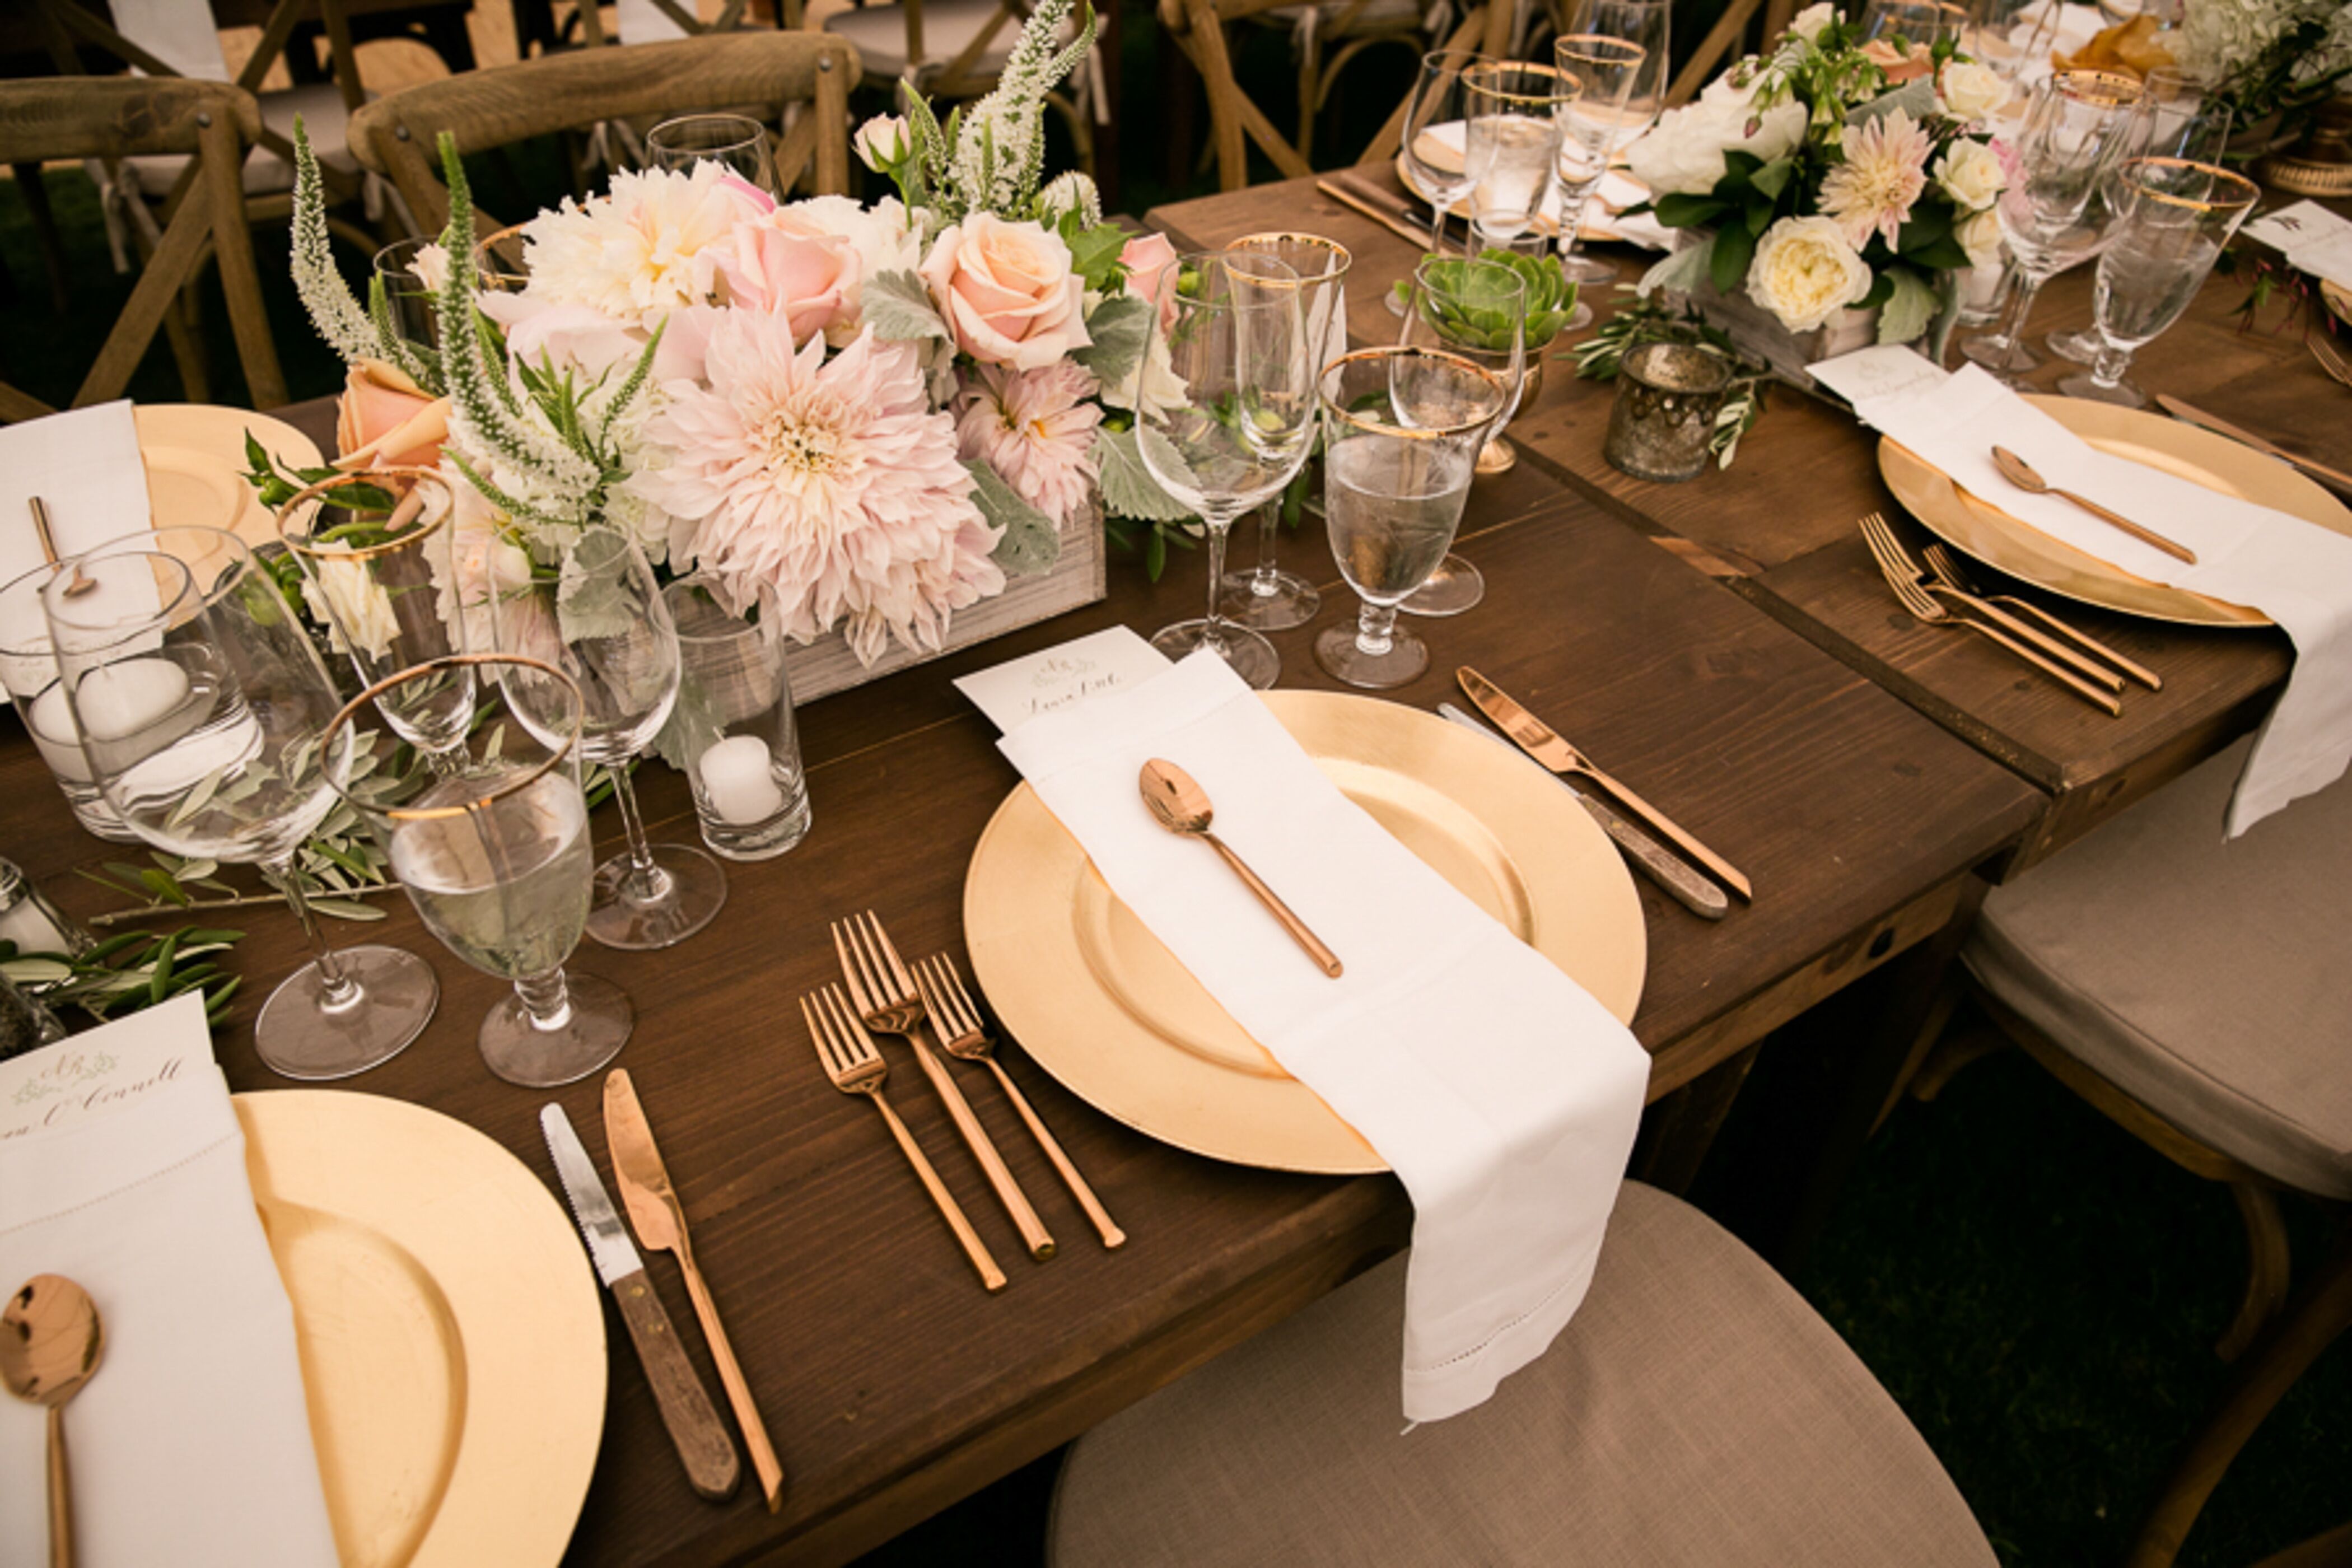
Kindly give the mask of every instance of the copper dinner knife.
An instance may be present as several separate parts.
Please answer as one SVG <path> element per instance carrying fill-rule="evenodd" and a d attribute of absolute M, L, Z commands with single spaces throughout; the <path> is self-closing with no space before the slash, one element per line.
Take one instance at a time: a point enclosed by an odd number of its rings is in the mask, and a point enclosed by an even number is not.
<path fill-rule="evenodd" d="M 1582 774 L 1717 878 L 1743 900 L 1752 901 L 1752 889 L 1747 878 L 1729 863 L 1608 773 L 1494 684 L 1468 667 L 1459 667 L 1455 674 L 1460 687 L 1472 702 L 1528 756 L 1558 775 Z"/>
<path fill-rule="evenodd" d="M 604 1116 L 607 1139 L 625 1205 L 640 1243 L 649 1248 L 676 1254 L 721 1381 L 742 1431 L 771 1514 L 780 1510 L 784 1477 L 755 1402 L 724 1331 L 717 1308 L 694 1258 L 686 1218 L 626 1069 L 615 1069 L 605 1079 Z"/>
<path fill-rule="evenodd" d="M 542 1133 L 598 1278 L 612 1294 L 635 1344 L 665 1424 L 697 1494 L 714 1502 L 733 1495 L 740 1479 L 740 1460 L 734 1446 L 698 1375 L 683 1349 L 593 1162 L 560 1104 L 550 1102 L 541 1111 Z"/>

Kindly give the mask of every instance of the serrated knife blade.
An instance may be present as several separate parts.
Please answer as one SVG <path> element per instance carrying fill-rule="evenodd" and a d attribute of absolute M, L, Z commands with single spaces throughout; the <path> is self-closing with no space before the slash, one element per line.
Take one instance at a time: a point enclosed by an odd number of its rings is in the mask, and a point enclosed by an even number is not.
<path fill-rule="evenodd" d="M 732 1495 L 740 1481 L 740 1465 L 737 1451 L 699 1376 L 687 1357 L 596 1168 L 561 1105 L 551 1101 L 541 1111 L 541 1132 L 600 1281 L 611 1291 L 639 1356 L 664 1420 L 696 1493 L 714 1502 Z"/>

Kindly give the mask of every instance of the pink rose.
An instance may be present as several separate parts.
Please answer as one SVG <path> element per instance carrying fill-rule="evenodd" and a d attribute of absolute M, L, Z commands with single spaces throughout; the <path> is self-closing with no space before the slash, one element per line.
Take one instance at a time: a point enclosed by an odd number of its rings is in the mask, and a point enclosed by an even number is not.
<path fill-rule="evenodd" d="M 1934 68 L 1931 49 L 1926 45 L 1912 44 L 1906 55 L 1887 39 L 1876 38 L 1865 45 L 1861 53 L 1879 67 L 1888 85 L 1897 85 L 1929 74 Z"/>
<path fill-rule="evenodd" d="M 730 305 L 785 318 L 794 343 L 801 343 L 845 318 L 862 272 L 856 250 L 845 238 L 823 232 L 780 208 L 755 222 L 738 224 L 729 243 L 719 249 L 716 263 Z"/>
<path fill-rule="evenodd" d="M 751 215 L 763 216 L 778 206 L 774 197 L 739 175 L 730 173 L 721 177 L 719 183 L 719 187 L 730 192 L 748 207 Z"/>
<path fill-rule="evenodd" d="M 363 359 L 352 364 L 337 411 L 338 468 L 353 468 L 395 466 L 434 467 L 448 433 L 448 401 L 430 397 L 410 377 L 388 363 Z"/>
<path fill-rule="evenodd" d="M 945 229 L 920 269 L 961 350 L 981 363 L 1035 371 L 1093 342 L 1085 326 L 1083 281 L 1075 274 L 1067 244 L 1034 221 L 1009 222 L 983 213 Z"/>
<path fill-rule="evenodd" d="M 1173 246 L 1163 234 L 1153 233 L 1129 240 L 1120 252 L 1119 262 L 1128 270 L 1127 289 L 1129 294 L 1149 302 L 1157 302 L 1162 278 L 1178 258 Z M 1173 300 L 1161 305 L 1161 325 L 1164 330 L 1172 325 Z"/>

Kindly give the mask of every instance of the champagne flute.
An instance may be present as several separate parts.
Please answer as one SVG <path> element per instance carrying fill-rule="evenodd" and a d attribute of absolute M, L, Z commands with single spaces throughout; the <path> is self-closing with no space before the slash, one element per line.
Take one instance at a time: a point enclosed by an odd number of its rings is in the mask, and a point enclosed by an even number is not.
<path fill-rule="evenodd" d="M 1397 625 L 1397 607 L 1446 555 L 1458 528 L 1480 447 L 1509 401 L 1500 377 L 1463 357 L 1423 347 L 1402 345 L 1353 352 L 1326 368 L 1319 384 L 1324 424 L 1326 511 L 1331 547 L 1342 575 L 1363 600 L 1357 625 L 1330 626 L 1314 643 L 1318 664 L 1342 682 L 1367 689 L 1388 689 L 1407 684 L 1428 668 L 1429 650 L 1417 636 Z"/>
<path fill-rule="evenodd" d="M 1522 397 L 1526 367 L 1527 294 L 1523 279 L 1509 267 L 1495 260 L 1431 258 L 1421 262 L 1412 280 L 1409 303 L 1399 342 L 1403 346 L 1434 349 L 1464 359 L 1494 374 L 1504 388 L 1505 403 L 1476 458 L 1476 472 L 1488 474 L 1507 471 L 1516 464 L 1516 454 L 1504 433 Z"/>
<path fill-rule="evenodd" d="M 1348 328 L 1344 282 L 1353 260 L 1350 252 L 1336 241 L 1309 234 L 1265 233 L 1247 236 L 1229 243 L 1225 250 L 1272 256 L 1295 269 L 1301 281 L 1301 298 L 1311 362 L 1318 368 L 1346 351 Z M 1319 593 L 1300 575 L 1278 569 L 1276 560 L 1282 500 L 1278 497 L 1259 508 L 1261 531 L 1259 563 L 1252 572 L 1229 574 L 1223 580 L 1224 612 L 1234 623 L 1264 632 L 1289 629 L 1312 620 L 1320 608 Z"/>
<path fill-rule="evenodd" d="M 660 122 L 646 137 L 646 167 L 686 172 L 701 162 L 718 162 L 741 180 L 773 197 L 782 198 L 764 125 L 757 120 L 739 114 L 714 113 L 681 116 Z"/>
<path fill-rule="evenodd" d="M 1260 689 L 1272 685 L 1280 668 L 1279 656 L 1262 635 L 1223 619 L 1219 607 L 1227 534 L 1240 514 L 1277 496 L 1304 465 L 1314 432 L 1315 352 L 1307 331 L 1297 270 L 1273 257 L 1249 252 L 1207 252 L 1184 256 L 1164 271 L 1158 289 L 1158 318 L 1165 326 L 1166 356 L 1158 366 L 1181 391 L 1166 397 L 1153 383 L 1157 346 L 1139 359 L 1135 401 L 1139 447 L 1145 468 L 1165 490 L 1201 517 L 1209 533 L 1208 615 L 1164 628 L 1150 642 L 1171 659 L 1205 647 L 1223 658 L 1245 682 Z"/>
<path fill-rule="evenodd" d="M 2118 216 L 2112 240 L 2100 257 L 2095 279 L 2094 313 L 2102 347 L 2093 370 L 2062 378 L 2057 389 L 2066 395 L 2140 408 L 2148 401 L 2143 390 L 2124 378 L 2134 352 L 2174 323 L 2209 276 L 2222 248 L 2242 223 L 2261 193 L 2251 181 L 2214 165 L 2174 157 L 2142 157 L 2125 164 L 2113 195 Z"/>
<path fill-rule="evenodd" d="M 1401 170 L 1406 184 L 1432 207 L 1429 251 L 1442 254 L 1445 249 L 1445 217 L 1469 193 L 1472 182 L 1465 163 L 1466 121 L 1463 77 L 1470 69 L 1496 63 L 1474 50 L 1434 50 L 1423 56 L 1416 82 L 1408 100 L 1401 143 Z M 1392 312 L 1402 311 L 1402 305 L 1391 294 L 1390 303 Z"/>
<path fill-rule="evenodd" d="M 392 468 L 341 474 L 299 491 L 277 513 L 278 531 L 303 573 L 305 599 L 331 626 L 336 649 L 347 655 L 362 685 L 373 685 L 400 671 L 467 650 L 453 561 L 455 492 L 437 472 L 425 468 Z M 388 691 L 383 716 L 398 737 L 424 753 L 429 765 L 448 770 L 458 765 L 457 752 L 475 717 L 476 681 L 472 666 L 452 665 L 435 679 L 405 682 Z"/>
<path fill-rule="evenodd" d="M 604 945 L 629 951 L 671 946 L 706 927 L 725 903 L 728 884 L 716 858 L 688 845 L 648 843 L 627 766 L 662 728 L 677 700 L 682 659 L 675 626 L 652 567 L 634 540 L 613 527 L 586 527 L 570 541 L 560 563 L 541 563 L 524 584 L 500 586 L 488 595 L 496 651 L 521 657 L 495 668 L 509 711 L 549 747 L 561 743 L 563 718 L 575 700 L 582 704 L 580 758 L 608 769 L 626 834 L 626 851 L 597 866 L 586 934 Z M 533 660 L 559 670 L 564 680 L 551 680 L 538 674 Z"/>
<path fill-rule="evenodd" d="M 1606 174 L 1616 150 L 1629 142 L 1628 124 L 1636 111 L 1630 107 L 1632 92 L 1650 70 L 1650 51 L 1641 44 L 1601 34 L 1570 34 L 1554 41 L 1556 68 L 1580 85 L 1580 91 L 1560 106 L 1561 144 L 1558 173 L 1559 186 L 1559 251 L 1563 271 L 1571 280 L 1613 279 L 1614 268 L 1575 254 L 1587 205 Z M 1588 325 L 1593 317 L 1590 307 L 1580 303 L 1565 327 Z"/>
<path fill-rule="evenodd" d="M 2087 210 L 2105 176 L 2131 151 L 2141 126 L 2136 112 L 2140 86 L 2136 79 L 2095 70 L 2056 73 L 2035 87 L 2017 143 L 2018 173 L 1997 200 L 1998 216 L 2014 262 L 2015 280 L 2000 330 L 1962 343 L 1968 357 L 1997 374 L 2015 375 L 2042 363 L 2021 342 L 2023 328 L 2042 285 L 2096 242 L 2097 225 L 2085 223 Z"/>
<path fill-rule="evenodd" d="M 461 670 L 467 685 L 528 676 L 536 696 L 532 721 L 522 725 L 501 713 L 462 743 L 464 767 L 449 771 L 414 765 L 405 774 L 383 774 L 343 789 L 344 798 L 368 824 L 423 921 L 450 951 L 473 968 L 513 983 L 513 994 L 490 1009 L 478 1029 L 478 1047 L 490 1070 L 508 1082 L 541 1089 L 575 1081 L 611 1061 L 633 1032 L 633 1008 L 625 994 L 607 981 L 564 972 L 588 920 L 593 873 L 588 813 L 580 781 L 584 705 L 578 688 L 552 666 L 498 655 L 460 655 L 406 669 L 372 686 L 334 717 L 329 743 L 354 742 L 372 703 L 379 716 L 412 708 L 400 688 L 446 689 Z"/>
<path fill-rule="evenodd" d="M 153 847 L 194 859 L 254 864 L 287 897 L 314 955 L 275 990 L 256 1018 L 256 1047 L 263 1063 L 288 1078 L 320 1081 L 354 1075 L 399 1053 L 425 1027 L 438 997 L 433 971 L 416 955 L 377 944 L 330 951 L 293 869 L 296 854 L 332 813 L 359 757 L 352 736 L 328 733 L 339 701 L 318 653 L 274 581 L 233 532 L 173 526 L 124 538 L 74 559 L 98 591 L 68 595 L 71 574 L 54 577 L 42 593 L 68 707 L 95 783 L 123 822 Z"/>
<path fill-rule="evenodd" d="M 1664 110 L 1670 80 L 1672 0 L 1583 0 L 1575 7 L 1571 29 L 1574 34 L 1621 39 L 1646 51 L 1627 93 L 1615 134 L 1604 153 L 1604 168 L 1614 164 L 1626 147 L 1654 126 Z M 1563 256 L 1563 264 L 1571 280 L 1596 281 L 1613 275 L 1611 269 L 1589 257 Z"/>

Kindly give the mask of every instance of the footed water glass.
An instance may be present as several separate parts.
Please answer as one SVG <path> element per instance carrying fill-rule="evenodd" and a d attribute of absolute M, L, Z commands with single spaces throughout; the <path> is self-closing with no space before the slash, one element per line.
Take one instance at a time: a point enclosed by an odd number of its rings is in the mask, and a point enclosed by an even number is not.
<path fill-rule="evenodd" d="M 1634 105 L 1633 90 L 1654 75 L 1648 48 L 1638 42 L 1600 34 L 1580 33 L 1563 36 L 1554 42 L 1554 62 L 1559 70 L 1580 84 L 1580 91 L 1559 109 L 1561 135 L 1559 166 L 1559 251 L 1563 271 L 1571 280 L 1594 281 L 1614 278 L 1613 268 L 1575 253 L 1586 210 L 1617 153 L 1639 133 L 1631 127 L 1656 119 L 1657 104 Z M 1591 322 L 1591 308 L 1580 303 L 1563 329 L 1576 329 Z"/>
<path fill-rule="evenodd" d="M 1477 66 L 1465 72 L 1465 165 L 1470 186 L 1474 245 L 1479 233 L 1507 241 L 1537 226 L 1558 179 L 1564 112 L 1583 91 L 1580 80 L 1555 67 L 1513 63 Z"/>
<path fill-rule="evenodd" d="M 2093 370 L 2069 375 L 2058 383 L 2061 393 L 2131 407 L 2145 406 L 2147 393 L 2125 377 L 2134 353 L 2174 323 L 2204 283 L 2222 249 L 2248 215 L 2261 193 L 2252 181 L 2211 164 L 2168 157 L 2137 158 L 2124 166 L 2114 194 L 2117 212 L 2114 237 L 2100 257 L 2094 286 L 2094 323 L 2102 343 Z"/>

